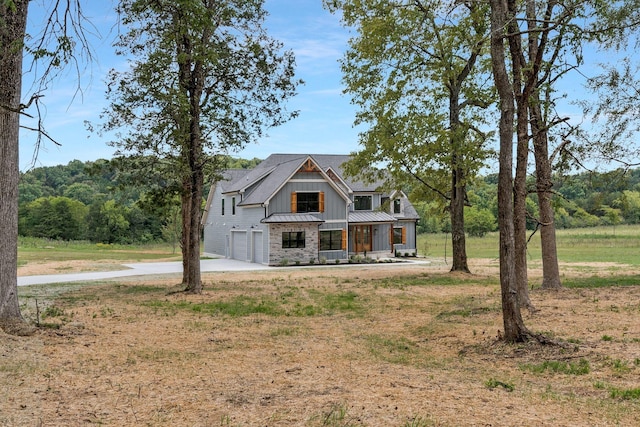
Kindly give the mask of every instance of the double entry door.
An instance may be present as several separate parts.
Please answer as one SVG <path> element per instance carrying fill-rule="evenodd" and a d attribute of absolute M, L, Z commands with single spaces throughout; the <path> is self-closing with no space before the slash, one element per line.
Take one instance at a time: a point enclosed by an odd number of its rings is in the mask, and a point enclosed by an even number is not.
<path fill-rule="evenodd" d="M 365 252 L 372 252 L 372 225 L 357 225 L 353 227 L 354 245 L 354 250 L 356 253 Z"/>

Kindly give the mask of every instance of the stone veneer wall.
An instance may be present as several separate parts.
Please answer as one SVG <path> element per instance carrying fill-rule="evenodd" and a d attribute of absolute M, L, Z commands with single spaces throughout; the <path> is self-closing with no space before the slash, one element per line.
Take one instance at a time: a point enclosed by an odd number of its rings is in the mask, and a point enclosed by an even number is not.
<path fill-rule="evenodd" d="M 298 223 L 290 224 L 287 223 L 283 224 L 269 224 L 269 265 L 281 265 L 284 259 L 288 260 L 288 265 L 291 265 L 298 261 L 302 264 L 309 264 L 312 257 L 317 264 L 318 260 L 319 237 L 318 224 L 314 223 Z M 305 231 L 305 248 L 282 248 L 282 232 L 298 232 Z"/>

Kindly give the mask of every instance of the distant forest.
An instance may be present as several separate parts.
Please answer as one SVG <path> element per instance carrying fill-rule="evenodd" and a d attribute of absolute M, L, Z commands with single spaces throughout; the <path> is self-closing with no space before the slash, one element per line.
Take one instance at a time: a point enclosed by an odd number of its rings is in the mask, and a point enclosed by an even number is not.
<path fill-rule="evenodd" d="M 179 202 L 158 203 L 150 197 L 151 189 L 123 184 L 108 160 L 85 162 L 75 160 L 65 165 L 35 168 L 22 174 L 19 186 L 19 232 L 21 236 L 41 237 L 60 240 L 88 240 L 93 242 L 122 244 L 167 241 L 175 243 L 179 235 Z M 604 173 L 586 172 L 574 175 L 556 177 L 553 189 L 556 193 L 554 204 L 557 228 L 571 228 L 640 223 L 640 169 L 616 170 Z M 468 188 L 469 205 L 465 212 L 466 231 L 471 235 L 481 236 L 497 229 L 497 175 L 478 177 Z M 418 227 L 421 233 L 447 232 L 449 227 L 448 215 L 436 199 L 426 201 L 424 197 L 412 200 L 421 218 Z M 529 229 L 537 227 L 537 198 L 532 178 L 530 196 L 527 202 Z M 228 168 L 253 168 L 261 159 L 229 159 Z M 411 188 L 414 183 L 407 183 L 406 188 Z"/>
<path fill-rule="evenodd" d="M 40 237 L 61 240 L 86 240 L 94 242 L 123 244 L 168 241 L 176 244 L 180 234 L 180 204 L 177 198 L 159 201 L 152 189 L 139 185 L 133 186 L 108 160 L 98 160 L 94 162 L 83 162 L 75 160 L 65 165 L 38 167 L 21 174 L 19 188 L 19 232 L 20 236 Z M 252 168 L 259 163 L 260 159 L 247 160 L 229 158 L 227 164 L 229 168 Z M 206 186 L 205 199 L 210 186 Z"/>

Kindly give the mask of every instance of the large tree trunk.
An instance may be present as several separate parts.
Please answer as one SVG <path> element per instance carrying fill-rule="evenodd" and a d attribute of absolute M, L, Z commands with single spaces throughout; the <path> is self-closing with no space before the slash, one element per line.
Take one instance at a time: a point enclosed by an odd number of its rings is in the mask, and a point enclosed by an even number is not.
<path fill-rule="evenodd" d="M 463 140 L 464 136 L 460 131 L 461 126 L 460 121 L 460 99 L 459 101 L 460 80 L 463 76 L 459 76 L 455 79 L 451 79 L 449 93 L 449 115 L 450 137 L 450 146 L 452 151 L 451 162 L 451 190 L 450 213 L 452 240 L 452 250 L 453 262 L 451 271 L 470 273 L 468 266 L 466 250 L 466 240 L 464 222 L 464 211 L 466 187 L 465 180 L 466 178 L 464 169 L 461 165 L 462 161 L 462 156 L 458 147 L 463 146 Z"/>
<path fill-rule="evenodd" d="M 189 215 L 183 215 L 186 226 L 183 225 L 183 283 L 186 292 L 193 293 L 202 293 L 202 287 L 200 261 L 200 226 L 199 221 L 193 221 L 200 209 L 194 206 L 198 204 L 196 195 L 192 195 L 184 202 L 191 207 L 188 208 Z"/>
<path fill-rule="evenodd" d="M 504 339 L 508 342 L 517 342 L 526 340 L 530 334 L 524 324 L 521 314 L 518 300 L 517 281 L 515 270 L 515 261 L 513 186 L 513 129 L 515 109 L 514 104 L 514 93 L 507 69 L 504 42 L 506 24 L 509 16 L 506 2 L 502 0 L 490 0 L 491 10 L 491 55 L 494 78 L 500 101 L 500 113 L 499 135 L 500 141 L 499 164 L 498 193 L 498 217 L 500 236 L 499 240 L 500 268 L 500 277 L 504 331 Z"/>
<path fill-rule="evenodd" d="M 512 19 L 507 26 L 509 34 L 509 45 L 512 67 L 514 98 L 516 105 L 516 133 L 517 137 L 516 166 L 514 186 L 514 243 L 515 251 L 514 255 L 515 271 L 519 303 L 523 307 L 532 307 L 528 289 L 526 215 L 527 186 L 526 182 L 528 161 L 529 137 L 528 131 L 529 127 L 528 98 L 531 91 L 531 83 L 527 78 L 523 83 L 525 63 L 522 51 L 522 40 L 517 23 Z M 509 1 L 508 5 L 510 16 L 516 15 L 515 2 Z"/>
<path fill-rule="evenodd" d="M 450 205 L 450 212 L 452 239 L 452 250 L 453 262 L 451 272 L 457 271 L 460 272 L 470 273 L 468 266 L 466 250 L 466 243 L 464 223 L 464 211 L 465 185 L 462 183 L 464 179 L 464 171 L 459 166 L 454 166 L 452 170 L 452 195 Z"/>
<path fill-rule="evenodd" d="M 546 289 L 557 289 L 561 288 L 560 274 L 557 253 L 554 211 L 551 203 L 552 173 L 548 152 L 548 136 L 543 119 L 539 99 L 535 99 L 530 108 L 536 170 L 536 189 L 538 197 L 542 261 L 543 269 L 543 278 L 542 287 Z"/>
<path fill-rule="evenodd" d="M 529 294 L 528 279 L 527 249 L 526 210 L 527 188 L 526 183 L 528 156 L 528 115 L 522 111 L 518 107 L 517 120 L 517 140 L 516 169 L 513 194 L 514 196 L 514 244 L 515 250 L 514 257 L 516 280 L 519 304 L 523 307 L 531 308 L 532 305 Z M 524 128 L 524 134 L 522 134 L 522 128 Z M 520 115 L 524 113 L 524 117 Z"/>
<path fill-rule="evenodd" d="M 197 148 L 192 148 L 188 153 L 191 172 L 183 181 L 182 209 L 182 247 L 183 279 L 182 283 L 185 287 L 186 292 L 198 294 L 202 292 L 202 287 L 200 261 L 200 226 L 201 208 L 204 180 L 204 175 L 202 169 L 198 164 L 200 160 L 199 155 L 193 152 L 202 151 Z"/>
<path fill-rule="evenodd" d="M 181 201 L 181 217 L 182 219 L 181 246 L 183 273 L 182 285 L 184 285 L 185 289 L 189 289 L 189 273 L 191 269 L 191 264 L 192 260 L 190 255 L 192 247 L 191 242 L 191 205 L 192 207 L 190 195 L 192 191 L 190 179 L 186 178 L 183 178 Z"/>
<path fill-rule="evenodd" d="M 551 203 L 552 172 L 548 154 L 548 135 L 547 124 L 542 115 L 539 84 L 539 76 L 543 61 L 542 55 L 546 47 L 550 31 L 555 26 L 550 24 L 550 18 L 553 8 L 558 4 L 554 1 L 547 1 L 544 18 L 542 19 L 544 31 L 529 44 L 529 60 L 531 64 L 529 69 L 532 91 L 527 97 L 533 141 L 535 163 L 536 167 L 536 189 L 538 197 L 539 217 L 541 228 L 541 242 L 543 273 L 543 288 L 559 289 L 561 286 L 557 254 L 554 215 Z M 533 31 L 539 29 L 537 7 L 535 0 L 527 0 L 526 11 L 528 19 L 528 28 L 532 33 L 529 37 L 533 37 Z"/>
<path fill-rule="evenodd" d="M 29 0 L 15 0 L 14 10 L 5 2 L 0 2 L 0 151 L 0 327 L 11 333 L 25 333 L 29 331 L 20 313 L 17 291 L 18 197 L 19 171 L 19 122 L 22 75 L 23 46 Z"/>
<path fill-rule="evenodd" d="M 199 122 L 199 109 L 192 117 L 189 146 L 185 147 L 186 153 L 184 153 L 188 163 L 188 171 L 183 183 L 182 207 L 183 213 L 182 217 L 183 223 L 182 247 L 183 261 L 183 284 L 187 293 L 202 293 L 202 287 L 200 261 L 200 229 L 201 207 L 204 182 L 204 175 L 202 167 L 202 143 Z M 193 100 L 193 104 L 197 104 L 197 100 Z M 198 109 L 199 107 L 191 107 Z"/>
<path fill-rule="evenodd" d="M 201 105 L 205 82 L 204 66 L 203 59 L 194 54 L 194 44 L 188 32 L 177 36 L 177 53 L 179 65 L 179 72 L 178 81 L 184 97 L 189 102 L 189 112 L 188 129 L 183 130 L 185 141 L 182 146 L 183 174 L 182 203 L 182 234 L 183 284 L 185 288 L 185 292 L 197 294 L 202 292 L 200 257 L 200 230 L 201 208 L 204 180 L 204 164 L 201 122 L 202 109 Z M 176 27 L 180 28 L 186 18 L 179 7 L 174 16 Z M 207 29 L 202 36 L 202 40 L 210 40 L 212 29 Z"/>
<path fill-rule="evenodd" d="M 188 227 L 183 232 L 188 236 L 187 243 L 188 250 L 183 255 L 184 262 L 183 278 L 183 282 L 186 286 L 185 291 L 198 294 L 202 292 L 202 287 L 200 261 L 200 225 L 203 179 L 203 175 L 202 170 L 194 170 L 191 178 L 192 182 L 191 192 L 188 197 L 189 209 L 190 214 L 188 218 L 182 218 L 188 223 Z"/>

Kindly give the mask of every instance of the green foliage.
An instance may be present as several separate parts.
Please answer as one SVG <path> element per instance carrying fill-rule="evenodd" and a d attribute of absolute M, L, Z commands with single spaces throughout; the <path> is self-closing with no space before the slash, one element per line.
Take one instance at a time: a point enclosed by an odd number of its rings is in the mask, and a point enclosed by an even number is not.
<path fill-rule="evenodd" d="M 521 365 L 521 369 L 529 371 L 534 373 L 541 374 L 545 372 L 558 373 L 569 375 L 584 375 L 590 373 L 590 365 L 588 360 L 581 358 L 578 362 L 556 361 L 557 360 L 544 361 L 538 364 L 525 364 Z"/>
<path fill-rule="evenodd" d="M 56 306 L 51 305 L 53 306 L 48 306 L 42 313 L 43 318 L 60 317 L 65 316 L 65 314 L 64 310 Z"/>
<path fill-rule="evenodd" d="M 182 227 L 182 220 L 180 215 L 180 211 L 179 206 L 175 205 L 168 208 L 168 212 L 166 221 L 162 228 L 162 236 L 164 240 L 172 245 L 172 249 L 175 254 L 180 239 Z"/>
<path fill-rule="evenodd" d="M 322 307 L 330 313 L 337 312 L 358 312 L 362 310 L 362 305 L 358 296 L 358 294 L 352 291 L 347 292 L 324 294 L 319 295 Z"/>
<path fill-rule="evenodd" d="M 84 238 L 86 229 L 85 225 L 85 221 L 88 209 L 82 202 L 64 197 L 42 197 L 23 205 L 19 212 L 19 232 L 23 235 L 27 236 L 66 240 L 79 240 Z"/>
<path fill-rule="evenodd" d="M 160 300 L 150 301 L 144 305 L 170 313 L 186 310 L 196 313 L 202 313 L 216 316 L 221 315 L 233 317 L 242 317 L 257 314 L 272 316 L 283 316 L 304 317 L 325 315 L 329 316 L 343 313 L 352 316 L 362 316 L 365 311 L 364 303 L 355 292 L 333 293 L 313 290 L 303 291 L 298 288 L 289 288 L 278 295 L 261 297 L 243 296 L 207 303 L 195 303 L 188 301 L 179 301 L 175 302 Z"/>
<path fill-rule="evenodd" d="M 114 185 L 114 173 L 110 166 L 110 162 L 99 160 L 85 163 L 75 160 L 65 165 L 35 168 L 22 174 L 20 183 L 19 230 L 20 235 L 65 240 L 90 240 L 107 243 L 144 243 L 161 240 L 162 236 L 161 228 L 171 220 L 169 210 L 153 209 L 144 210 L 143 195 L 152 190 L 141 185 L 134 188 Z"/>
<path fill-rule="evenodd" d="M 586 173 L 567 176 L 555 176 L 555 187 L 558 195 L 551 200 L 555 215 L 555 224 L 557 229 L 595 227 L 605 225 L 640 224 L 640 169 L 612 171 L 605 173 Z M 490 226 L 487 211 L 497 218 L 497 183 L 493 174 L 483 177 L 478 177 L 468 184 L 468 201 L 470 205 L 466 209 L 465 227 L 470 236 L 481 236 L 493 230 Z M 450 223 L 445 207 L 436 200 L 430 198 L 426 199 L 415 191 L 411 196 L 415 207 L 421 219 L 418 225 L 418 233 L 450 232 Z M 529 194 L 526 203 L 526 210 L 531 219 L 538 217 L 537 194 Z M 528 218 L 527 223 L 528 229 L 533 230 L 537 225 Z M 482 217 L 484 226 L 478 227 L 478 220 Z M 405 181 L 404 186 L 412 187 L 411 181 Z"/>
<path fill-rule="evenodd" d="M 473 206 L 465 209 L 465 230 L 470 236 L 483 237 L 486 233 L 491 232 L 496 230 L 497 226 L 496 218 L 489 209 L 484 209 Z"/>
<path fill-rule="evenodd" d="M 567 288 L 595 288 L 619 286 L 637 286 L 640 282 L 640 276 L 636 275 L 631 275 L 627 276 L 623 276 L 607 277 L 595 276 L 579 278 L 567 278 L 563 280 L 563 286 Z"/>
<path fill-rule="evenodd" d="M 87 260 L 115 260 L 121 262 L 132 262 L 161 259 L 165 260 L 171 257 L 170 248 L 165 244 L 126 245 L 116 244 L 97 244 L 87 241 L 64 241 L 20 236 L 18 240 L 18 258 L 23 263 L 45 259 L 52 261 Z"/>
<path fill-rule="evenodd" d="M 636 400 L 640 399 L 640 388 L 631 388 L 627 389 L 613 388 L 613 386 L 610 390 L 610 397 L 614 399 L 629 400 Z"/>
<path fill-rule="evenodd" d="M 95 188 L 91 185 L 87 183 L 83 182 L 74 182 L 74 183 L 66 187 L 63 192 L 64 196 L 72 199 L 80 201 L 86 205 L 90 205 L 94 201 L 96 194 Z"/>
<path fill-rule="evenodd" d="M 476 2 L 442 4 L 434 0 L 412 3 L 377 0 L 336 0 L 324 3 L 334 12 L 340 11 L 344 25 L 354 29 L 356 36 L 349 39 L 349 48 L 341 62 L 346 90 L 359 110 L 354 123 L 365 128 L 360 134 L 361 148 L 344 167 L 347 175 L 395 188 L 409 183 L 412 198 L 433 201 L 451 214 L 450 227 L 456 236 L 463 233 L 464 197 L 468 180 L 474 176 L 492 153 L 485 145 L 491 134 L 479 130 L 489 123 L 487 108 L 492 104 L 494 92 L 485 75 L 488 70 L 487 44 L 489 25 L 487 4 Z M 440 226 L 440 221 L 422 217 L 422 231 L 429 231 Z M 382 170 L 371 170 L 371 165 L 385 164 Z"/>
<path fill-rule="evenodd" d="M 614 206 L 618 206 L 626 224 L 640 224 L 640 191 L 623 190 L 621 195 L 613 202 Z"/>
<path fill-rule="evenodd" d="M 492 378 L 485 382 L 485 386 L 490 389 L 494 389 L 500 387 L 504 389 L 509 392 L 515 391 L 515 387 L 513 383 L 505 382 Z"/>
<path fill-rule="evenodd" d="M 54 239 L 73 239 L 125 243 L 130 242 L 141 243 L 164 240 L 177 246 L 180 233 L 179 203 L 175 198 L 163 200 L 154 197 L 155 189 L 141 182 L 122 180 L 123 173 L 115 171 L 111 162 L 100 160 L 85 163 L 75 160 L 66 165 L 35 168 L 22 174 L 20 184 L 19 231 L 21 236 L 37 236 Z M 581 237 L 563 238 L 571 247 L 571 253 L 590 251 L 600 260 L 620 260 L 628 257 L 611 251 L 603 240 L 610 240 L 614 247 L 622 245 L 634 250 L 630 245 L 635 237 L 626 235 L 624 224 L 638 224 L 640 219 L 640 168 L 623 173 L 583 174 L 558 178 L 558 191 L 564 196 L 554 198 L 553 204 L 557 229 L 574 229 L 588 227 L 594 232 L 577 230 Z M 469 188 L 466 226 L 470 237 L 482 236 L 492 232 L 488 214 L 497 215 L 496 184 L 492 175 L 475 179 Z M 421 219 L 418 224 L 418 234 L 450 232 L 450 218 L 442 204 L 436 201 L 414 200 L 414 205 Z M 100 223 L 100 211 L 107 200 L 112 200 L 130 226 L 125 233 L 116 226 L 116 236 L 109 236 L 108 228 L 102 227 L 100 241 L 92 228 L 96 221 Z M 250 167 L 260 161 L 225 157 L 229 167 Z M 439 252 L 436 248 L 442 241 L 429 237 L 429 250 L 425 250 L 424 242 L 417 247 L 422 254 Z M 615 232 L 600 233 L 595 227 L 604 224 L 617 224 Z M 537 208 L 534 197 L 528 200 L 527 210 L 535 217 Z M 55 204 L 63 215 L 71 211 L 71 217 L 64 221 L 55 213 Z M 530 244 L 530 254 L 536 256 L 535 239 Z M 81 211 L 85 211 L 85 217 L 78 219 Z M 586 208 L 595 209 L 591 214 Z"/>
<path fill-rule="evenodd" d="M 330 405 L 330 407 L 319 415 L 312 417 L 312 425 L 317 425 L 325 427 L 354 427 L 362 425 L 361 423 L 357 422 L 355 418 L 349 415 L 349 406 L 344 403 L 336 403 Z"/>
<path fill-rule="evenodd" d="M 89 225 L 91 232 L 91 240 L 106 243 L 111 243 L 120 242 L 126 239 L 126 235 L 129 227 L 129 223 L 125 217 L 126 209 L 121 206 L 118 206 L 114 200 L 108 200 L 101 204 L 92 206 L 91 213 L 89 220 Z"/>
<path fill-rule="evenodd" d="M 193 1 L 171 2 L 157 2 L 149 0 L 126 0 L 119 2 L 118 11 L 123 18 L 123 30 L 116 44 L 121 53 L 131 56 L 130 66 L 126 71 L 112 71 L 108 76 L 110 106 L 104 111 L 102 131 L 124 129 L 123 137 L 111 142 L 118 150 L 114 165 L 128 183 L 142 183 L 153 190 L 154 201 L 168 200 L 177 195 L 189 196 L 203 191 L 201 179 L 205 176 L 212 179 L 226 167 L 227 153 L 257 140 L 267 128 L 279 125 L 297 115 L 284 109 L 284 101 L 294 95 L 298 81 L 294 79 L 294 59 L 292 51 L 284 51 L 282 44 L 268 35 L 263 25 L 265 14 L 262 2 L 233 0 L 214 2 Z M 249 166 L 255 160 L 245 162 L 241 167 Z"/>
<path fill-rule="evenodd" d="M 631 371 L 631 369 L 628 364 L 628 362 L 620 359 L 614 359 L 610 361 L 611 369 L 615 372 L 617 376 L 621 376 Z"/>
<path fill-rule="evenodd" d="M 565 229 L 558 230 L 557 235 L 558 255 L 560 260 L 566 262 L 607 262 L 634 265 L 640 264 L 640 259 L 637 255 L 640 248 L 640 226 L 621 225 L 614 227 L 604 227 Z M 467 253 L 470 258 L 487 258 L 498 259 L 498 232 L 491 232 L 481 238 L 471 236 L 467 238 Z M 447 234 L 422 234 L 418 236 L 417 249 L 423 254 L 439 257 L 447 256 L 451 253 Z M 590 277 L 586 276 L 582 278 L 568 278 L 564 285 L 569 287 L 573 283 L 577 286 L 608 286 L 607 283 L 633 284 L 635 277 L 631 277 L 627 280 L 623 277 L 616 277 L 614 281 L 606 277 Z M 529 241 L 527 254 L 531 261 L 540 260 L 540 234 L 536 233 Z"/>
<path fill-rule="evenodd" d="M 421 201 L 414 201 L 413 205 L 420 217 L 417 227 L 417 233 L 435 233 L 450 230 L 450 217 L 443 207 L 441 203 Z"/>

